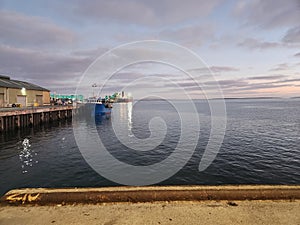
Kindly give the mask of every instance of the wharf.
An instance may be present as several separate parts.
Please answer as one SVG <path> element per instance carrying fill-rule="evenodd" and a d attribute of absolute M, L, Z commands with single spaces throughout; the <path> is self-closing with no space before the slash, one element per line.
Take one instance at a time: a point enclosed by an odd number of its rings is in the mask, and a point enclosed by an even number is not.
<path fill-rule="evenodd" d="M 21 128 L 25 127 L 38 125 L 44 123 L 50 123 L 54 121 L 63 120 L 67 119 L 72 118 L 72 112 L 74 108 L 71 104 L 66 106 L 48 106 L 36 107 L 14 108 L 0 108 L 0 132 Z"/>

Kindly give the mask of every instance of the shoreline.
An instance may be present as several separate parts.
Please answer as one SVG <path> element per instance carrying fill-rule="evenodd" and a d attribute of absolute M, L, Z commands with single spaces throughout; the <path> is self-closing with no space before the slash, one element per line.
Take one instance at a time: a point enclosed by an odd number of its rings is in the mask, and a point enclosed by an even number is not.
<path fill-rule="evenodd" d="M 87 224 L 91 225 L 96 224 L 114 225 L 119 224 L 203 224 L 211 225 L 218 224 L 283 224 L 298 225 L 300 221 L 300 186 L 280 185 L 246 185 L 244 186 L 194 186 L 130 187 L 96 188 L 40 189 L 22 189 L 10 191 L 1 198 L 0 213 L 0 224 Z M 193 192 L 203 193 L 203 200 L 197 199 Z M 161 198 L 161 191 L 165 191 L 170 198 L 166 199 Z M 141 199 L 141 196 L 148 196 L 146 192 L 152 193 L 151 198 Z M 180 192 L 184 193 L 185 199 L 178 198 Z M 223 195 L 229 191 L 233 191 L 235 195 Z M 48 195 L 48 203 L 42 199 Z M 112 193 L 115 198 L 106 198 Z M 134 193 L 135 199 L 129 193 Z M 87 201 L 95 198 L 96 201 Z M 123 201 L 124 196 L 128 197 Z M 210 194 L 215 191 L 215 195 Z M 245 200 L 235 200 L 239 198 Z M 70 199 L 77 200 L 72 202 Z M 15 197 L 16 201 L 12 201 Z"/>
<path fill-rule="evenodd" d="M 34 205 L 79 204 L 92 204 L 105 203 L 128 202 L 132 203 L 143 202 L 177 201 L 202 201 L 213 200 L 217 201 L 224 200 L 282 200 L 300 200 L 300 185 L 222 185 L 218 186 L 156 186 L 134 187 L 129 187 L 125 186 L 115 187 L 85 188 L 34 188 L 16 189 L 9 191 L 1 197 L 0 201 L 1 205 Z"/>

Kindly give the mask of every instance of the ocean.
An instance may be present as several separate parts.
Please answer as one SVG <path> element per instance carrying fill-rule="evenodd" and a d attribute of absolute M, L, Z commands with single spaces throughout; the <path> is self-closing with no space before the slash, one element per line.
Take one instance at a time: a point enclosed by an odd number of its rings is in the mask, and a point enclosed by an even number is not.
<path fill-rule="evenodd" d="M 174 101 L 140 101 L 132 103 L 126 103 L 114 104 L 112 115 L 96 118 L 91 113 L 77 119 L 76 123 L 69 121 L 56 122 L 50 125 L 46 125 L 0 134 L 0 195 L 14 188 L 37 187 L 96 187 L 125 185 L 211 185 L 234 184 L 300 184 L 300 99 L 233 99 L 226 101 L 227 122 L 222 144 L 215 157 L 205 170 L 199 172 L 199 164 L 203 157 L 211 136 L 211 114 L 208 102 L 203 100 L 197 100 L 193 102 L 199 122 L 200 130 L 193 130 L 197 121 L 190 119 L 182 120 L 182 118 L 195 118 L 190 102 L 178 101 L 184 112 L 179 113 L 174 107 Z M 98 142 L 101 139 L 106 155 L 95 156 L 100 150 L 94 149 Z M 190 128 L 190 134 L 184 131 L 183 126 Z M 120 161 L 127 169 L 123 170 Z M 197 136 L 196 143 L 192 143 Z"/>

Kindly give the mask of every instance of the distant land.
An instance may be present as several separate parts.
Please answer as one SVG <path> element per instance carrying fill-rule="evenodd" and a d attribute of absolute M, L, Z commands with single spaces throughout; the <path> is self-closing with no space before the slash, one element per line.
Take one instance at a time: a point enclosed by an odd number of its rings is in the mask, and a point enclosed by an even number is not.
<path fill-rule="evenodd" d="M 237 98 L 239 97 L 234 97 L 230 98 L 230 97 L 228 98 L 213 98 L 209 100 L 218 100 L 222 99 L 227 100 L 250 100 L 265 99 L 284 99 L 280 97 L 243 97 Z"/>
<path fill-rule="evenodd" d="M 242 100 L 259 100 L 276 99 L 296 99 L 300 98 L 300 96 L 298 97 L 291 97 L 287 98 L 279 97 L 240 97 L 222 98 L 212 98 L 208 100 L 210 100 Z M 146 98 L 142 99 L 136 99 L 134 100 L 143 101 L 163 101 L 167 100 L 167 99 L 157 98 Z M 168 99 L 169 100 L 186 100 L 184 99 Z M 195 100 L 207 100 L 207 99 L 192 99 Z"/>

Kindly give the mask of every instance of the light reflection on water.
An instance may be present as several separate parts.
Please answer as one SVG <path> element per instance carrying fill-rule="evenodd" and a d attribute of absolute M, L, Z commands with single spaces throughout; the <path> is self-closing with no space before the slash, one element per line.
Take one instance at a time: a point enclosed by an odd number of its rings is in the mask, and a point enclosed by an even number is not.
<path fill-rule="evenodd" d="M 128 130 L 131 130 L 132 128 L 132 102 L 128 102 L 127 104 L 128 118 Z"/>
<path fill-rule="evenodd" d="M 20 146 L 17 148 L 21 149 L 19 154 L 19 158 L 21 163 L 22 173 L 27 173 L 30 168 L 31 167 L 35 164 L 39 162 L 36 160 L 35 159 L 37 155 L 37 153 L 33 150 L 31 149 L 30 140 L 27 138 L 26 138 L 20 143 L 18 144 L 22 146 Z"/>

